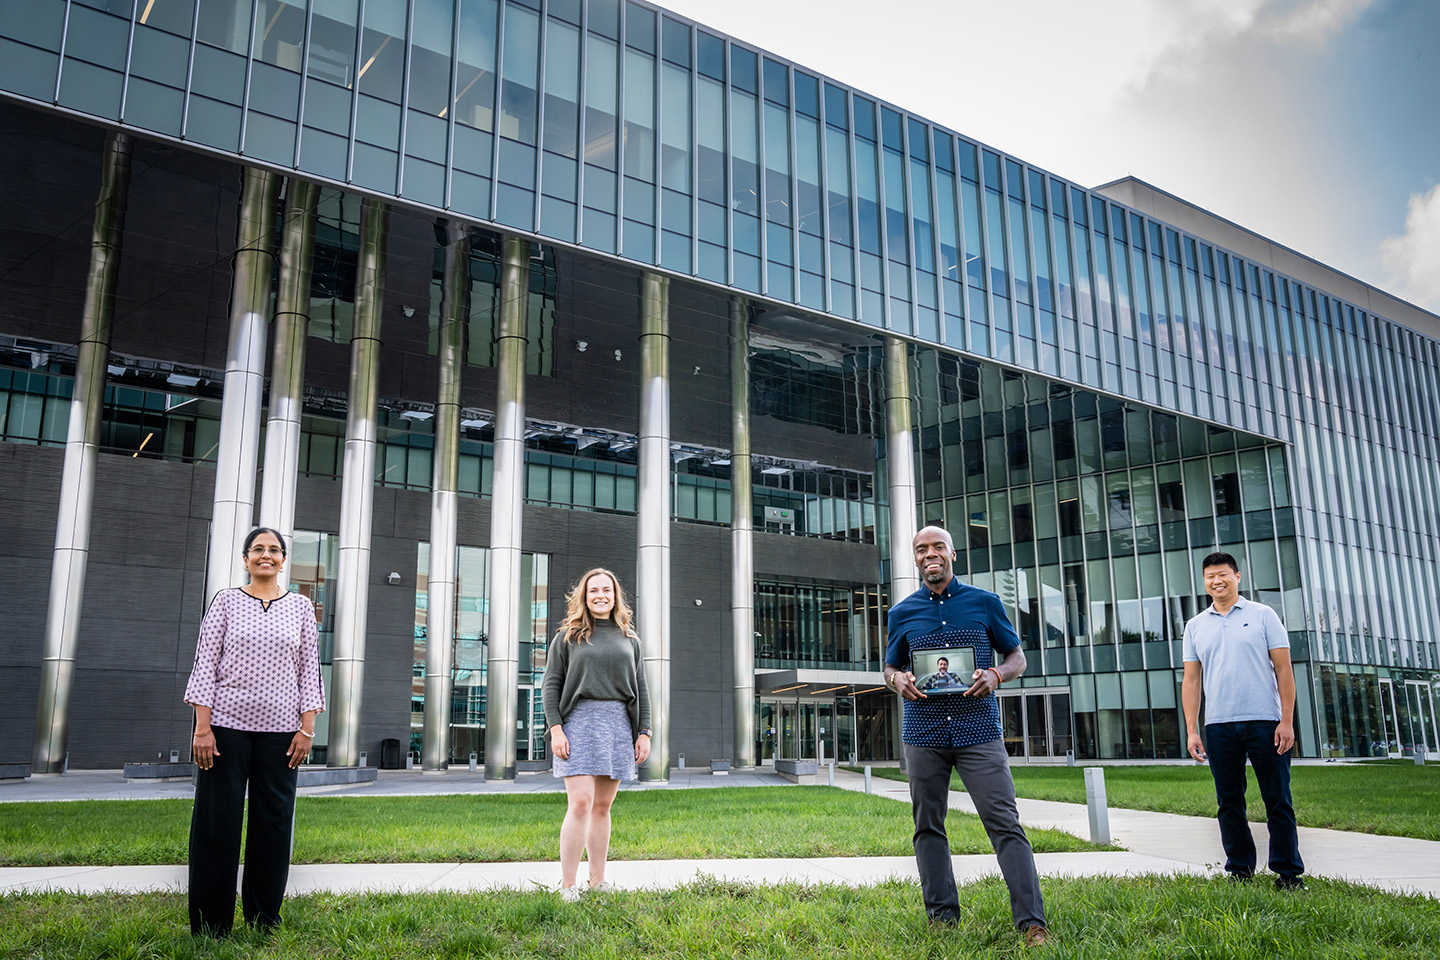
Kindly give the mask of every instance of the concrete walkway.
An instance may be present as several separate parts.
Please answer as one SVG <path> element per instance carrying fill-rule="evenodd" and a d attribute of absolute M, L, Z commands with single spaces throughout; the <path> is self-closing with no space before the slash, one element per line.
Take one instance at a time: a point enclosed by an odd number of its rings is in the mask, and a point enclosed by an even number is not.
<path fill-rule="evenodd" d="M 1361 883 L 1394 892 L 1421 892 L 1440 899 L 1440 842 L 1304 827 L 1299 830 L 1300 849 L 1308 874 Z M 1179 865 L 1176 870 L 1219 872 L 1223 867 L 1224 857 L 1216 819 L 1111 808 L 1109 814 L 1112 842 L 1138 854 Z M 1027 827 L 1060 829 L 1089 840 L 1088 812 L 1084 804 L 1018 799 L 1021 821 Z M 909 803 L 907 784 L 872 777 L 872 792 Z M 863 791 L 863 775 L 836 770 L 836 787 Z M 1250 824 L 1262 865 L 1268 845 L 1268 831 L 1264 823 Z M 951 791 L 950 808 L 972 814 L 976 810 L 967 793 Z"/>
<path fill-rule="evenodd" d="M 1046 877 L 1110 876 L 1175 873 L 1204 875 L 1219 871 L 1222 856 L 1215 820 L 1158 813 L 1110 809 L 1112 839 L 1126 851 L 1036 855 L 1037 869 Z M 857 857 L 851 858 L 620 861 L 609 864 L 607 878 L 621 889 L 670 888 L 703 877 L 757 883 L 792 882 L 861 885 L 918 877 L 912 857 Z M 559 875 L 558 862 L 506 863 L 368 864 L 310 864 L 291 867 L 289 893 L 386 891 L 408 892 L 555 888 Z M 1420 892 L 1440 898 L 1440 843 L 1302 827 L 1301 848 L 1310 874 L 1345 879 L 1396 892 Z M 49 889 L 83 893 L 185 890 L 185 866 L 94 866 L 0 868 L 0 892 Z M 119 771 L 80 771 L 61 776 L 0 783 L 0 820 L 7 802 L 50 800 L 188 798 L 193 794 L 190 782 L 126 782 Z M 522 773 L 512 782 L 486 782 L 481 775 L 462 770 L 440 775 L 423 775 L 416 771 L 385 771 L 377 783 L 309 788 L 302 794 L 380 796 L 556 792 L 563 786 L 548 773 Z M 667 784 L 626 784 L 624 790 L 719 788 L 730 786 L 791 786 L 767 769 L 711 777 L 708 771 L 676 770 Z M 1021 799 L 1018 806 L 1026 827 L 1061 829 L 1088 839 L 1088 817 L 1084 805 Z M 955 856 L 956 879 L 962 883 L 999 873 L 993 855 Z M 904 783 L 872 778 L 873 793 L 909 804 L 908 791 Z M 835 786 L 863 792 L 863 776 L 836 769 Z M 951 792 L 951 809 L 974 813 L 968 794 Z M 1265 827 L 1257 824 L 1257 849 L 1266 848 Z"/>

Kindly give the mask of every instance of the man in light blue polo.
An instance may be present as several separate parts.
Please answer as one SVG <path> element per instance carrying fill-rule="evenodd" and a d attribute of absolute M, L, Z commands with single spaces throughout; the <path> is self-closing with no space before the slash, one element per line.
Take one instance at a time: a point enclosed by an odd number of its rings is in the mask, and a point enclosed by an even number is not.
<path fill-rule="evenodd" d="M 1298 848 L 1298 831 L 1289 788 L 1290 753 L 1295 741 L 1293 725 L 1295 686 L 1286 629 L 1272 608 L 1238 595 L 1241 576 L 1234 556 L 1217 551 L 1202 560 L 1203 581 L 1213 604 L 1186 624 L 1183 643 L 1184 674 L 1182 696 L 1188 732 L 1188 751 L 1198 762 L 1209 761 L 1215 783 L 1222 844 L 1227 856 L 1225 868 L 1232 880 L 1250 880 L 1256 867 L 1256 852 L 1246 813 L 1246 759 L 1252 764 L 1266 808 L 1270 842 L 1269 865 L 1280 889 L 1301 889 L 1304 866 Z M 1203 690 L 1206 713 L 1203 743 L 1198 720 Z"/>

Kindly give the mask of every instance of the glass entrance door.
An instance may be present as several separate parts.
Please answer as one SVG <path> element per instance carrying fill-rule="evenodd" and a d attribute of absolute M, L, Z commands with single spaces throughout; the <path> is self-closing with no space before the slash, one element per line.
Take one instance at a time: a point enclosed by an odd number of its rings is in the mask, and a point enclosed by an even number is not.
<path fill-rule="evenodd" d="M 1035 761 L 1063 760 L 1074 745 L 1069 691 L 1027 691 L 1023 693 L 1001 694 L 999 701 L 1003 739 L 1008 755 L 1016 759 Z"/>
<path fill-rule="evenodd" d="M 779 722 L 777 726 L 776 759 L 799 759 L 798 750 L 799 703 L 781 703 L 777 705 L 779 713 Z"/>
<path fill-rule="evenodd" d="M 1408 708 L 1408 735 L 1401 745 L 1407 755 L 1414 756 L 1418 751 L 1428 759 L 1440 757 L 1440 740 L 1437 735 L 1433 703 L 1429 684 L 1422 681 L 1406 681 L 1405 686 L 1405 697 Z"/>
<path fill-rule="evenodd" d="M 517 707 L 516 752 L 517 761 L 541 761 L 547 758 L 547 746 L 544 738 L 545 724 L 543 697 L 539 688 L 523 687 L 519 689 L 519 701 Z"/>
<path fill-rule="evenodd" d="M 1385 754 L 1395 759 L 1401 757 L 1401 736 L 1393 686 L 1393 682 L 1387 678 L 1380 678 L 1378 684 L 1385 734 Z"/>
<path fill-rule="evenodd" d="M 778 704 L 762 701 L 757 703 L 756 738 L 756 749 L 757 762 L 773 761 L 777 755 L 778 713 Z"/>
<path fill-rule="evenodd" d="M 823 740 L 826 759 L 834 758 L 841 736 L 836 724 L 841 722 L 835 702 L 793 701 L 761 701 L 758 706 L 757 735 L 759 760 L 789 759 L 796 760 L 816 760 Z M 851 709 L 849 742 L 853 743 L 853 708 Z"/>

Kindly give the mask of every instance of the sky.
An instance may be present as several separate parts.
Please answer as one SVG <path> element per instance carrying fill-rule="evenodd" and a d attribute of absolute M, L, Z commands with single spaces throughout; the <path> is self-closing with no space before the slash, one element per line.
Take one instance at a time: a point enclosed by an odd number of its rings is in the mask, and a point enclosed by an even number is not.
<path fill-rule="evenodd" d="M 1434 313 L 1440 313 L 1440 0 L 884 0 L 658 0 L 667 8 L 1088 187 L 1131 175 Z"/>

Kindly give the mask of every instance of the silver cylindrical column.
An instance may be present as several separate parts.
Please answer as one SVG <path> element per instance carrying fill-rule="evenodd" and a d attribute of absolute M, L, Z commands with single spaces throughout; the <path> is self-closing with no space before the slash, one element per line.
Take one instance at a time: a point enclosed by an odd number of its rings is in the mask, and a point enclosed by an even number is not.
<path fill-rule="evenodd" d="M 109 133 L 102 158 L 101 185 L 94 212 L 90 258 L 67 433 L 41 668 L 41 679 L 32 758 L 33 773 L 60 773 L 64 771 L 68 736 L 68 718 L 88 555 L 96 466 L 106 383 L 115 285 L 118 272 L 131 166 L 133 139 L 129 134 Z"/>
<path fill-rule="evenodd" d="M 670 666 L 670 552 L 671 482 L 668 304 L 668 278 L 648 272 L 641 277 L 641 342 L 640 415 L 638 447 L 637 560 L 636 612 L 651 709 L 651 756 L 639 771 L 642 780 L 668 780 L 670 759 L 669 712 Z"/>
<path fill-rule="evenodd" d="M 206 606 L 218 591 L 245 583 L 245 574 L 240 555 L 243 540 L 253 525 L 256 474 L 263 403 L 266 342 L 271 302 L 277 200 L 282 177 L 276 174 L 248 167 L 244 168 L 231 299 L 229 338 L 223 388 L 206 583 Z"/>
<path fill-rule="evenodd" d="M 308 333 L 314 241 L 315 207 L 319 192 L 318 185 L 292 178 L 288 182 L 282 234 L 264 464 L 262 473 L 259 524 L 278 530 L 293 554 L 295 502 L 299 459 L 306 338 Z M 278 573 L 277 582 L 287 584 L 290 568 L 288 564 Z"/>
<path fill-rule="evenodd" d="M 328 759 L 329 766 L 353 766 L 358 762 L 360 714 L 363 691 L 377 432 L 377 395 L 389 206 L 383 202 L 365 199 L 361 214 L 345 445 L 343 462 L 332 677 L 332 697 Z"/>
<path fill-rule="evenodd" d="M 460 393 L 465 330 L 469 309 L 469 236 L 465 225 L 452 221 L 448 224 L 438 346 L 439 365 L 437 402 L 433 420 L 434 440 L 425 668 L 425 688 L 422 771 L 441 772 L 447 768 L 450 752 L 450 724 L 455 622 L 455 594 L 458 505 L 458 464 L 460 441 Z"/>
<path fill-rule="evenodd" d="M 912 556 L 912 540 L 918 530 L 914 465 L 914 447 L 911 429 L 912 418 L 908 347 L 905 341 L 888 337 L 885 341 L 886 457 L 888 477 L 891 580 L 891 604 L 897 602 L 919 588 L 920 580 Z"/>
<path fill-rule="evenodd" d="M 732 437 L 731 463 L 732 627 L 733 662 L 734 762 L 737 767 L 752 767 L 756 764 L 754 682 L 754 587 L 752 481 L 750 451 L 748 347 L 748 301 L 740 297 L 732 303 L 731 415 Z"/>
<path fill-rule="evenodd" d="M 490 601 L 485 750 L 486 776 L 491 779 L 514 779 L 516 770 L 516 739 L 519 638 L 522 623 L 528 623 L 528 603 L 523 616 L 520 596 L 522 516 L 525 466 L 524 438 L 525 418 L 526 311 L 529 293 L 529 242 L 521 239 L 505 238 L 502 251 L 499 331 L 496 344 L 497 390 L 491 512 L 490 559 Z"/>

